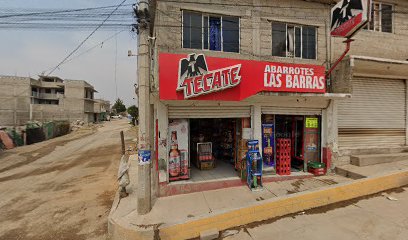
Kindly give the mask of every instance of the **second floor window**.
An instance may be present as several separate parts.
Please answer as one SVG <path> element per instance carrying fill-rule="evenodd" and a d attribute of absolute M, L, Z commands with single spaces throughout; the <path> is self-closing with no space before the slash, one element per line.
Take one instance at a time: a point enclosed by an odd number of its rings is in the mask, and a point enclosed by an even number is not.
<path fill-rule="evenodd" d="M 204 49 L 216 51 L 233 52 L 239 52 L 239 18 L 230 16 L 217 16 L 207 15 L 195 12 L 183 11 L 183 48 Z"/>
<path fill-rule="evenodd" d="M 393 31 L 393 5 L 375 2 L 372 2 L 371 11 L 371 19 L 367 26 L 366 25 L 366 29 L 381 32 L 385 32 L 392 33 Z"/>
<path fill-rule="evenodd" d="M 291 24 L 276 22 L 272 22 L 272 55 L 274 56 L 295 58 L 312 59 L 316 59 L 316 27 L 310 26 L 293 25 Z"/>

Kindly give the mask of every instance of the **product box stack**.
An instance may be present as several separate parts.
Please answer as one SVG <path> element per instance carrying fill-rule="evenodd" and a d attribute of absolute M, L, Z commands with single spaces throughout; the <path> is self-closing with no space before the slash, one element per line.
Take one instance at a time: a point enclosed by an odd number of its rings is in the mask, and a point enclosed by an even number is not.
<path fill-rule="evenodd" d="M 308 162 L 308 172 L 314 174 L 316 176 L 321 176 L 326 174 L 326 165 L 324 163 L 316 162 Z"/>
<path fill-rule="evenodd" d="M 209 170 L 214 168 L 215 167 L 215 163 L 214 158 L 212 152 L 212 144 L 211 142 L 207 142 L 205 143 L 198 143 L 197 146 L 197 154 L 199 166 L 200 171 L 201 170 Z"/>
<path fill-rule="evenodd" d="M 276 173 L 279 175 L 290 175 L 291 171 L 291 139 L 281 138 L 277 139 L 276 150 Z"/>
<path fill-rule="evenodd" d="M 246 178 L 246 155 L 248 151 L 247 142 L 249 141 L 245 139 L 240 139 L 239 142 L 238 149 L 238 153 L 235 164 L 235 168 L 239 173 L 241 177 L 242 178 Z"/>

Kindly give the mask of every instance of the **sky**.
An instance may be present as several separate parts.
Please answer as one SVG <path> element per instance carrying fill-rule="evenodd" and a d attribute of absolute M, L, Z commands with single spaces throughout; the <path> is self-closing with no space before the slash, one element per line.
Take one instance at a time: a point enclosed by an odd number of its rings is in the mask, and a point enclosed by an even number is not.
<path fill-rule="evenodd" d="M 121 98 L 127 107 L 136 104 L 134 89 L 136 81 L 136 57 L 127 57 L 128 49 L 135 53 L 137 48 L 135 35 L 131 33 L 130 29 L 122 32 L 99 47 L 63 65 L 52 74 L 63 79 L 73 79 L 84 80 L 93 85 L 98 92 L 94 97 L 110 100 L 112 105 L 117 97 Z M 60 62 L 86 38 L 94 29 L 79 30 L 26 30 L 4 29 L 0 28 L 0 75 L 12 75 L 36 78 L 45 70 L 55 67 Z M 35 10 L 35 8 L 48 9 L 73 9 L 117 5 L 123 0 L 0 0 L 0 9 L 8 9 L 17 10 L 22 8 Z M 111 31 L 100 29 L 76 52 L 78 54 L 100 43 L 104 40 L 115 34 L 115 30 Z M 115 73 L 116 40 L 117 42 L 117 63 L 116 68 L 117 92 L 116 96 Z M 135 0 L 127 0 L 127 4 L 135 3 Z"/>

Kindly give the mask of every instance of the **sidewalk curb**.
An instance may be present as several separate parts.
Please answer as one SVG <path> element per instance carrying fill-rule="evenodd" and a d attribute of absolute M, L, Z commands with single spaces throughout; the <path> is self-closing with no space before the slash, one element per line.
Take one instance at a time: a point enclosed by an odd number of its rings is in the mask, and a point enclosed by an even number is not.
<path fill-rule="evenodd" d="M 108 222 L 108 226 L 109 238 L 107 239 L 114 240 L 129 240 L 133 239 L 142 240 L 153 240 L 154 238 L 154 229 L 155 228 L 151 227 L 142 228 L 134 226 L 131 227 L 124 223 L 118 222 L 116 222 L 114 218 L 109 217 Z"/>
<path fill-rule="evenodd" d="M 196 238 L 200 236 L 200 232 L 215 228 L 219 231 L 238 226 L 254 222 L 261 221 L 294 213 L 339 202 L 356 198 L 403 186 L 408 185 L 408 171 L 398 171 L 382 175 L 356 180 L 352 182 L 340 184 L 323 188 L 317 191 L 313 190 L 295 194 L 288 196 L 271 199 L 260 203 L 211 216 L 200 218 L 183 223 L 167 226 L 163 225 L 159 229 L 160 238 L 164 240 L 171 240 Z"/>
<path fill-rule="evenodd" d="M 120 219 L 115 218 L 114 213 L 120 202 L 119 194 L 120 190 L 119 188 L 115 195 L 113 203 L 108 218 L 108 240 L 124 240 L 131 239 L 150 240 L 154 239 L 154 228 L 151 226 L 142 228 L 135 226 L 131 226 L 127 223 L 123 223 Z"/>

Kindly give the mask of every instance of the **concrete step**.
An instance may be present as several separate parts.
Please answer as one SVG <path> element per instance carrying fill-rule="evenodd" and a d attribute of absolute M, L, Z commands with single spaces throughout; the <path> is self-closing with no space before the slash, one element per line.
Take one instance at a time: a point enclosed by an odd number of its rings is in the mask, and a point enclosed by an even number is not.
<path fill-rule="evenodd" d="M 387 147 L 376 147 L 356 148 L 343 148 L 339 150 L 343 152 L 347 155 L 359 155 L 378 154 L 388 154 L 399 153 L 408 152 L 408 147 L 406 146 L 391 146 Z"/>
<path fill-rule="evenodd" d="M 263 175 L 275 175 L 276 173 L 275 168 L 273 167 L 264 165 L 263 168 Z"/>
<path fill-rule="evenodd" d="M 357 166 L 349 165 L 344 165 L 342 166 L 336 167 L 335 170 L 336 174 L 337 174 L 344 177 L 356 180 L 359 179 L 365 178 L 367 177 L 359 173 L 358 174 L 359 170 Z"/>
<path fill-rule="evenodd" d="M 408 153 L 404 152 L 403 153 L 399 153 L 379 154 L 375 154 L 357 155 L 353 155 L 350 157 L 350 161 L 352 165 L 359 166 L 365 166 L 391 162 L 402 161 L 408 160 Z"/>

